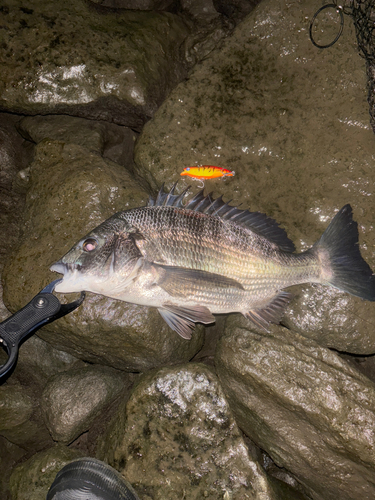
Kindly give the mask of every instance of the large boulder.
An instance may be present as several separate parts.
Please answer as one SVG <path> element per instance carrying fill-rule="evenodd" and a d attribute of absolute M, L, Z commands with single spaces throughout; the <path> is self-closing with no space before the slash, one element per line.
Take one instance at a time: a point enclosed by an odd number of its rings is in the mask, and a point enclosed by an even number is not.
<path fill-rule="evenodd" d="M 250 456 L 217 378 L 209 368 L 198 364 L 193 363 L 171 368 L 163 368 L 142 377 L 128 401 L 121 404 L 103 436 L 99 439 L 97 455 L 120 471 L 143 497 L 155 500 L 206 499 L 230 498 L 234 500 L 290 500 L 297 497 L 288 488 L 285 496 L 269 480 L 257 461 Z"/>
<path fill-rule="evenodd" d="M 0 14 L 0 23 L 2 27 L 2 49 L 0 57 L 2 72 L 0 87 L 0 109 L 20 114 L 65 114 L 109 121 L 140 129 L 145 121 L 149 119 L 168 93 L 186 74 L 180 48 L 189 31 L 183 21 L 173 14 L 164 12 L 123 11 L 102 13 L 91 7 L 89 2 L 68 0 L 62 4 L 53 0 L 43 1 L 33 0 L 24 7 L 23 3 L 4 0 Z"/>
<path fill-rule="evenodd" d="M 230 168 L 237 173 L 234 177 L 206 181 L 207 191 L 224 194 L 224 198 L 251 210 L 263 212 L 277 220 L 287 231 L 299 250 L 305 250 L 317 241 L 338 209 L 347 203 L 352 203 L 355 220 L 359 221 L 361 251 L 371 266 L 375 269 L 375 258 L 372 250 L 374 238 L 374 219 L 372 195 L 375 178 L 373 166 L 375 143 L 369 120 L 366 98 L 366 77 L 364 60 L 358 55 L 354 26 L 348 22 L 339 41 L 327 50 L 315 48 L 309 38 L 309 22 L 315 11 L 309 0 L 297 2 L 264 0 L 239 24 L 230 37 L 206 59 L 195 66 L 188 79 L 176 87 L 143 130 L 135 150 L 135 158 L 139 174 L 155 187 L 164 180 L 177 181 L 184 166 L 206 164 Z M 295 288 L 295 298 L 283 321 L 291 328 L 335 349 L 361 354 L 375 353 L 375 308 L 372 304 L 331 289 L 313 286 Z M 180 184 L 182 190 L 188 183 L 197 184 L 184 176 Z M 336 18 L 332 16 L 333 27 L 339 29 Z"/>
<path fill-rule="evenodd" d="M 45 423 L 54 441 L 64 444 L 69 444 L 79 436 L 90 429 L 95 419 L 102 414 L 126 387 L 124 373 L 109 367 L 99 366 L 88 366 L 67 371 L 50 378 L 44 389 L 41 400 L 41 408 Z"/>
<path fill-rule="evenodd" d="M 293 474 L 314 500 L 354 500 L 361 499 L 371 500 L 375 495 L 374 473 L 375 463 L 375 384 L 339 357 L 336 353 L 278 325 L 266 336 L 243 329 L 244 320 L 234 316 L 227 328 L 231 333 L 224 336 L 219 342 L 216 357 L 216 368 L 230 405 L 239 426 L 257 445 L 268 453 L 279 467 L 283 467 Z"/>
<path fill-rule="evenodd" d="M 18 383 L 11 382 L 13 384 L 2 384 L 0 387 L 0 436 L 4 437 L 10 442 L 29 452 L 35 452 L 53 444 L 52 440 L 44 423 L 40 412 L 39 403 L 32 390 Z"/>

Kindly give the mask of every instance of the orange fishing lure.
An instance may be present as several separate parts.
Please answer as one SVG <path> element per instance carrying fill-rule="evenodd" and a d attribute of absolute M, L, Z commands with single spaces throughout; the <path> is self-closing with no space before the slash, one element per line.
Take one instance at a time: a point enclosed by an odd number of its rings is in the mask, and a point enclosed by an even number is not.
<path fill-rule="evenodd" d="M 235 171 L 231 171 L 231 170 L 220 167 L 208 165 L 204 165 L 200 166 L 185 167 L 180 175 L 183 176 L 188 176 L 198 180 L 207 179 L 211 179 L 225 177 L 230 177 L 235 175 Z"/>

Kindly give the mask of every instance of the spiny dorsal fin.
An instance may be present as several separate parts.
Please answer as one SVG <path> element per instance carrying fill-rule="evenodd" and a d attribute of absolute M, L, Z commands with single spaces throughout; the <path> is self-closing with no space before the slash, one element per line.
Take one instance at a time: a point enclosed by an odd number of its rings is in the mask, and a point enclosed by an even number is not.
<path fill-rule="evenodd" d="M 150 195 L 149 199 L 148 206 L 166 206 L 185 207 L 182 203 L 183 198 L 190 188 L 189 185 L 181 194 L 177 195 L 174 194 L 175 189 L 178 182 L 176 182 L 167 194 L 164 190 L 164 183 L 161 187 L 155 200 Z"/>
<path fill-rule="evenodd" d="M 248 210 L 243 210 L 229 204 L 231 200 L 228 202 L 224 202 L 221 196 L 215 199 L 212 198 L 212 193 L 205 195 L 203 189 L 199 192 L 183 206 L 182 201 L 190 186 L 179 195 L 174 194 L 176 182 L 168 193 L 164 193 L 164 184 L 163 184 L 155 200 L 150 197 L 149 206 L 173 206 L 203 213 L 214 216 L 217 216 L 224 220 L 228 220 L 234 222 L 240 226 L 248 228 L 277 246 L 281 250 L 289 252 L 293 252 L 295 249 L 293 242 L 288 238 L 285 230 L 279 226 L 275 220 L 260 212 L 251 212 Z"/>
<path fill-rule="evenodd" d="M 295 248 L 293 243 L 287 236 L 285 230 L 278 225 L 276 221 L 264 214 L 259 212 L 251 212 L 248 210 L 243 210 L 229 204 L 230 202 L 224 202 L 221 196 L 213 200 L 212 193 L 205 195 L 203 189 L 184 205 L 186 209 L 194 210 L 211 215 L 218 216 L 223 219 L 232 221 L 239 225 L 250 229 L 259 235 L 265 237 L 271 242 L 275 244 L 282 250 L 290 252 L 294 252 Z"/>

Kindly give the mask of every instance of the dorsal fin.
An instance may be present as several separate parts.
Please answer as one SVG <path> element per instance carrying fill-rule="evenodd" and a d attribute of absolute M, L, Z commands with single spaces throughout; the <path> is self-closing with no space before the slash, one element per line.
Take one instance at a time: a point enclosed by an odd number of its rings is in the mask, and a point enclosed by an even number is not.
<path fill-rule="evenodd" d="M 166 206 L 185 207 L 182 203 L 183 198 L 190 188 L 189 185 L 181 194 L 177 195 L 174 194 L 175 189 L 177 184 L 177 181 L 172 187 L 167 194 L 164 190 L 164 182 L 160 189 L 156 198 L 155 199 L 150 196 L 149 199 L 148 206 Z"/>
<path fill-rule="evenodd" d="M 293 242 L 288 238 L 285 230 L 279 226 L 275 220 L 260 212 L 252 212 L 229 205 L 230 202 L 224 202 L 221 196 L 215 199 L 212 198 L 212 193 L 205 195 L 203 189 L 199 192 L 183 206 L 182 201 L 190 186 L 183 191 L 180 195 L 175 195 L 174 192 L 177 182 L 172 187 L 169 193 L 165 193 L 163 184 L 155 200 L 150 197 L 149 206 L 173 206 L 192 210 L 210 215 L 217 216 L 224 220 L 232 221 L 241 226 L 249 229 L 273 243 L 281 250 L 289 252 L 293 252 L 295 249 Z"/>

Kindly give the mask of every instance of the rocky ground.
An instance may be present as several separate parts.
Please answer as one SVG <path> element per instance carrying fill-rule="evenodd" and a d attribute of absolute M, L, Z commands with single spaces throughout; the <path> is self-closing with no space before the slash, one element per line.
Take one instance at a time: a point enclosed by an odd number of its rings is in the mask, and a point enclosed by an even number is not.
<path fill-rule="evenodd" d="M 117 211 L 142 205 L 164 182 L 168 187 L 179 180 L 178 191 L 192 183 L 192 194 L 199 190 L 197 182 L 179 176 L 185 166 L 211 164 L 229 168 L 237 173 L 231 178 L 206 181 L 206 190 L 278 220 L 301 252 L 315 243 L 339 208 L 350 202 L 359 225 L 361 253 L 375 270 L 373 198 L 375 142 L 368 114 L 365 61 L 358 54 L 353 23 L 347 15 L 342 36 L 336 44 L 325 50 L 316 48 L 309 39 L 309 23 L 318 6 L 306 0 L 219 1 L 109 0 L 72 2 L 5 0 L 0 8 L 1 51 L 0 56 L 0 264 L 1 279 L 0 322 L 24 305 L 44 286 L 57 276 L 48 269 L 84 234 Z M 182 339 L 166 325 L 156 310 L 89 294 L 78 310 L 43 328 L 21 347 L 17 369 L 0 386 L 0 497 L 5 500 L 43 499 L 58 470 L 76 457 L 96 456 L 116 468 L 133 485 L 141 500 L 221 499 L 226 500 L 372 500 L 375 496 L 375 309 L 374 304 L 316 284 L 293 287 L 294 297 L 280 325 L 266 334 L 256 331 L 243 316 L 218 317 L 215 326 L 197 326 L 190 341 Z M 318 40 L 339 26 L 334 10 L 316 20 L 315 35 Z M 0 350 L 0 364 L 7 358 Z"/>

